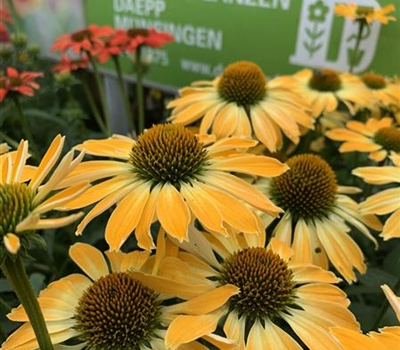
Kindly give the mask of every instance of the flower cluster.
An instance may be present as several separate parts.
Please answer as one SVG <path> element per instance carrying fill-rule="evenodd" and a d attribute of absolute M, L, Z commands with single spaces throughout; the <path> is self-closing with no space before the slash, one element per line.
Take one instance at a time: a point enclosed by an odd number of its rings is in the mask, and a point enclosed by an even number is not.
<path fill-rule="evenodd" d="M 9 309 L 7 320 L 23 324 L 5 338 L 1 349 L 97 349 L 181 350 L 236 349 L 244 350 L 291 349 L 393 349 L 400 343 L 400 309 L 398 265 L 400 214 L 400 82 L 398 78 L 381 76 L 372 71 L 359 75 L 329 68 L 301 69 L 293 74 L 269 78 L 254 61 L 237 61 L 228 65 L 220 75 L 209 81 L 199 81 L 182 88 L 167 105 L 168 119 L 137 133 L 110 135 L 106 119 L 97 119 L 105 127 L 101 136 L 85 138 L 64 151 L 66 137 L 57 134 L 42 157 L 30 159 L 30 141 L 22 140 L 14 148 L 0 143 L 0 267 L 22 304 Z M 112 59 L 119 68 L 119 57 L 128 52 L 140 55 L 142 45 L 160 47 L 173 40 L 169 34 L 150 29 L 119 29 L 90 25 L 85 29 L 58 37 L 51 49 L 61 52 L 61 62 L 53 68 L 62 74 L 89 69 L 99 78 L 97 65 Z M 36 298 L 24 266 L 50 242 L 49 249 L 60 255 L 58 242 L 63 248 L 63 268 L 47 276 L 46 285 Z M 37 75 L 9 67 L 0 79 L 0 98 L 16 94 L 32 95 Z M 362 309 L 372 303 L 375 319 L 366 324 L 352 303 L 362 298 Z M 389 7 L 367 13 L 366 23 L 388 20 Z M 394 311 L 389 323 L 386 305 L 377 317 L 375 297 L 379 295 Z M 315 22 L 326 13 L 323 3 L 318 0 L 310 9 Z M 363 286 L 371 270 L 383 275 L 373 285 Z M 337 14 L 346 16 L 353 7 L 337 6 Z"/>

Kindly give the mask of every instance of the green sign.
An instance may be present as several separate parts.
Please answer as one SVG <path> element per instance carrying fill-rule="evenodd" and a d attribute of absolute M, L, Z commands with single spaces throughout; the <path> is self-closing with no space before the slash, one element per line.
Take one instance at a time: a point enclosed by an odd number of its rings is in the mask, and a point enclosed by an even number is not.
<path fill-rule="evenodd" d="M 334 4 L 347 1 L 329 0 L 86 0 L 87 24 L 110 25 L 116 28 L 149 27 L 172 34 L 176 41 L 160 49 L 148 49 L 144 52 L 151 57 L 152 62 L 146 79 L 149 84 L 155 84 L 172 89 L 183 87 L 197 80 L 210 80 L 221 73 L 226 65 L 239 60 L 249 60 L 258 64 L 267 76 L 290 74 L 305 67 L 315 68 L 320 67 L 348 70 L 350 58 L 354 48 L 358 26 L 351 20 L 336 16 L 334 12 Z M 375 21 L 362 34 L 360 51 L 354 73 L 359 73 L 372 70 L 383 75 L 395 75 L 400 73 L 400 3 L 390 16 L 395 16 L 398 21 L 390 21 L 386 26 Z M 352 0 L 355 4 L 379 8 L 399 0 Z M 128 62 L 125 62 L 126 73 L 130 73 Z"/>

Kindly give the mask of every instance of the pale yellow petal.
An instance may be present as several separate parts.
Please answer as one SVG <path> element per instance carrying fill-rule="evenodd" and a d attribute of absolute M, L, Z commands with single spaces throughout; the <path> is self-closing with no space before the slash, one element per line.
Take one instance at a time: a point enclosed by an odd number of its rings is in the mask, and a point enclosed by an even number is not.
<path fill-rule="evenodd" d="M 69 250 L 69 254 L 72 260 L 94 281 L 98 280 L 101 277 L 106 276 L 109 272 L 108 266 L 105 259 L 103 255 L 99 250 L 92 246 L 88 244 L 84 243 L 75 243 Z"/>
<path fill-rule="evenodd" d="M 182 196 L 174 186 L 168 183 L 164 184 L 159 193 L 156 200 L 156 210 L 157 216 L 161 224 L 168 234 L 176 238 L 180 241 L 187 240 L 188 226 L 191 220 L 191 217 L 189 209 Z"/>
<path fill-rule="evenodd" d="M 35 174 L 30 183 L 30 187 L 34 190 L 36 190 L 53 167 L 57 161 L 61 153 L 65 140 L 65 136 L 61 137 L 61 135 L 57 135 L 53 140 L 51 144 L 47 150 L 45 155 L 43 156 Z"/>
<path fill-rule="evenodd" d="M 212 158 L 212 167 L 214 170 L 218 170 L 243 173 L 251 175 L 256 175 L 266 177 L 273 177 L 278 176 L 285 172 L 289 169 L 287 165 L 282 163 L 278 159 L 270 157 L 260 156 L 252 154 L 243 154 L 239 155 L 231 155 L 224 157 Z"/>
<path fill-rule="evenodd" d="M 282 318 L 284 318 L 289 324 L 294 331 L 306 345 L 309 349 L 330 350 L 340 349 L 340 347 L 333 339 L 329 334 L 327 329 L 323 327 L 312 321 L 314 315 L 310 315 L 306 312 L 302 310 L 297 310 L 291 309 L 290 314 L 282 313 Z"/>
<path fill-rule="evenodd" d="M 256 188 L 245 181 L 235 176 L 225 172 L 216 171 L 209 175 L 211 176 L 206 176 L 200 177 L 203 181 L 216 187 L 220 189 L 228 192 L 233 195 L 242 199 L 258 209 L 262 211 L 271 215 L 275 215 L 282 210 L 279 208 L 260 191 Z"/>
<path fill-rule="evenodd" d="M 207 315 L 195 316 L 181 315 L 176 317 L 169 326 L 165 338 L 165 344 L 167 348 L 173 350 L 177 349 L 180 345 L 197 339 L 206 334 L 212 333 L 216 328 L 218 324 L 219 319 L 216 315 L 211 314 Z"/>
<path fill-rule="evenodd" d="M 384 225 L 383 229 L 380 235 L 385 240 L 387 240 L 393 238 L 400 238 L 400 209 L 398 209 L 390 215 L 390 216 L 386 221 Z"/>
<path fill-rule="evenodd" d="M 150 191 L 150 186 L 147 182 L 143 182 L 136 187 L 119 202 L 110 217 L 107 223 L 105 233 L 105 238 L 111 251 L 115 250 L 119 250 L 129 236 L 136 227 L 141 218 L 145 206 L 149 197 Z"/>
<path fill-rule="evenodd" d="M 227 284 L 220 287 L 214 289 L 206 293 L 185 302 L 176 304 L 172 306 L 166 308 L 168 312 L 193 315 L 199 315 L 206 314 L 212 312 L 223 305 L 228 301 L 230 297 L 239 293 L 239 288 L 233 285 Z"/>
<path fill-rule="evenodd" d="M 396 296 L 392 290 L 388 285 L 384 284 L 385 285 L 381 285 L 381 289 L 382 289 L 386 297 L 395 313 L 398 320 L 400 323 L 400 297 Z"/>
<path fill-rule="evenodd" d="M 288 334 L 269 320 L 268 319 L 264 321 L 266 325 L 263 327 L 258 320 L 254 324 L 250 330 L 246 346 L 246 350 L 264 350 L 269 349 L 292 350 L 302 350 L 301 346 Z"/>
<path fill-rule="evenodd" d="M 112 158 L 117 158 L 125 160 L 128 160 L 130 156 L 130 153 L 135 142 L 135 141 L 128 138 L 107 138 L 109 139 L 95 140 L 88 140 L 79 145 L 74 148 L 80 150 L 84 150 L 88 154 L 105 157 Z"/>
<path fill-rule="evenodd" d="M 234 103 L 229 103 L 223 107 L 218 113 L 215 118 L 212 127 L 212 132 L 218 139 L 228 137 L 232 135 L 236 129 L 238 122 L 237 118 L 238 112 L 238 106 Z"/>
<path fill-rule="evenodd" d="M 190 209 L 194 215 L 206 229 L 215 232 L 220 232 L 226 234 L 226 230 L 223 225 L 223 218 L 218 208 L 212 199 L 202 189 L 202 188 L 196 185 L 197 181 L 193 181 L 192 185 L 187 184 L 183 183 L 180 191 Z"/>

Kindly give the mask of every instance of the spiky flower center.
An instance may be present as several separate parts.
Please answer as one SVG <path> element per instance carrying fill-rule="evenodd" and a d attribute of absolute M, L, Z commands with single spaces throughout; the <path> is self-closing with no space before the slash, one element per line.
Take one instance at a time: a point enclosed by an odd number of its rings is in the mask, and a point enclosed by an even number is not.
<path fill-rule="evenodd" d="M 89 39 L 89 41 L 92 37 L 92 34 L 90 30 L 86 29 L 82 29 L 73 33 L 71 36 L 71 41 L 78 43 L 79 43 L 85 40 L 85 39 Z"/>
<path fill-rule="evenodd" d="M 76 327 L 80 334 L 82 339 L 88 343 L 86 348 L 90 350 L 104 350 L 113 349 L 117 350 L 130 349 L 135 350 L 149 342 L 153 336 L 159 322 L 160 309 L 158 295 L 152 290 L 133 278 L 127 273 L 111 273 L 93 283 L 82 295 L 75 310 Z"/>
<path fill-rule="evenodd" d="M 386 127 L 380 129 L 375 133 L 374 137 L 374 141 L 378 144 L 382 146 L 387 150 L 391 151 L 400 152 L 400 129 L 393 127 Z"/>
<path fill-rule="evenodd" d="M 130 161 L 133 166 L 132 170 L 138 178 L 152 183 L 152 185 L 170 183 L 179 190 L 181 183 L 191 183 L 199 175 L 204 171 L 208 164 L 208 152 L 198 140 L 196 136 L 188 129 L 180 125 L 172 124 L 162 124 L 153 126 L 153 127 L 139 136 L 138 140 L 133 147 L 131 153 Z"/>
<path fill-rule="evenodd" d="M 127 30 L 127 34 L 130 38 L 134 38 L 138 36 L 148 37 L 149 35 L 149 30 L 144 28 L 131 28 Z"/>
<path fill-rule="evenodd" d="M 324 218 L 330 213 L 335 202 L 337 187 L 337 183 L 335 174 L 327 162 L 318 156 L 310 154 L 305 154 L 292 157 L 286 162 L 290 169 L 286 172 L 278 177 L 272 179 L 270 191 L 272 197 L 278 206 L 282 207 L 285 211 L 289 211 L 295 221 L 301 218 L 307 221 Z"/>
<path fill-rule="evenodd" d="M 295 284 L 292 280 L 292 273 L 287 264 L 278 254 L 264 248 L 258 247 L 252 247 L 233 253 L 224 260 L 220 273 L 219 282 L 222 284 L 232 284 L 240 288 L 240 293 L 230 298 L 229 303 L 230 309 L 238 313 L 239 316 L 245 315 L 246 319 L 252 321 L 257 320 L 273 319 L 278 316 L 289 305 L 293 303 L 294 291 L 293 289 Z"/>
<path fill-rule="evenodd" d="M 315 90 L 323 92 L 333 92 L 338 91 L 341 87 L 341 80 L 339 74 L 335 70 L 329 69 L 315 69 L 311 78 L 309 82 L 309 87 Z"/>
<path fill-rule="evenodd" d="M 16 227 L 21 221 L 27 217 L 30 212 L 34 209 L 33 200 L 35 194 L 25 183 L 15 183 L 11 184 L 0 184 L 0 237 L 8 233 L 15 233 Z"/>
<path fill-rule="evenodd" d="M 218 83 L 218 92 L 222 99 L 228 102 L 236 103 L 237 105 L 247 107 L 255 104 L 264 98 L 266 93 L 266 78 L 259 66 L 251 62 L 244 61 L 240 61 L 235 63 L 228 65 L 224 71 Z"/>
<path fill-rule="evenodd" d="M 356 10 L 355 10 L 357 17 L 366 17 L 370 15 L 374 12 L 374 8 L 373 7 L 365 6 L 357 6 Z"/>
<path fill-rule="evenodd" d="M 362 81 L 371 89 L 377 90 L 382 89 L 386 87 L 386 81 L 384 77 L 378 74 L 372 73 L 366 73 L 361 76 Z"/>

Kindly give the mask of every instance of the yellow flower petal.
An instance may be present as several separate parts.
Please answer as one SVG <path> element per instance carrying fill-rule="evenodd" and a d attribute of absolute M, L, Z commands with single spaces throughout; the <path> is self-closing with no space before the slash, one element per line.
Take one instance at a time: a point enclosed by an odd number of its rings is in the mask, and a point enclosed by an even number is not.
<path fill-rule="evenodd" d="M 197 339 L 206 334 L 212 333 L 216 329 L 219 319 L 216 315 L 210 314 L 211 315 L 192 316 L 182 315 L 178 316 L 172 321 L 167 330 L 165 337 L 165 344 L 167 348 L 173 350 L 177 349 L 180 345 Z M 185 329 L 184 333 L 181 329 Z"/>
<path fill-rule="evenodd" d="M 140 220 L 143 210 L 149 197 L 150 187 L 148 183 L 145 182 L 140 184 L 122 199 L 112 213 L 106 225 L 105 238 L 111 250 L 119 250 L 123 244 L 135 228 Z"/>
<path fill-rule="evenodd" d="M 173 237 L 178 239 L 180 242 L 187 239 L 188 232 L 188 228 L 191 218 L 189 210 L 181 195 L 173 185 L 166 183 L 161 189 L 156 201 L 156 212 L 159 220 L 165 231 Z"/>
<path fill-rule="evenodd" d="M 21 244 L 20 240 L 18 236 L 12 233 L 8 233 L 4 235 L 3 239 L 4 245 L 8 252 L 12 253 L 10 254 L 15 254 L 19 251 Z"/>
<path fill-rule="evenodd" d="M 107 264 L 102 253 L 97 249 L 89 244 L 81 243 L 75 243 L 69 250 L 69 254 L 72 260 L 94 281 L 98 280 L 100 277 L 105 276 L 109 273 L 109 269 Z"/>

